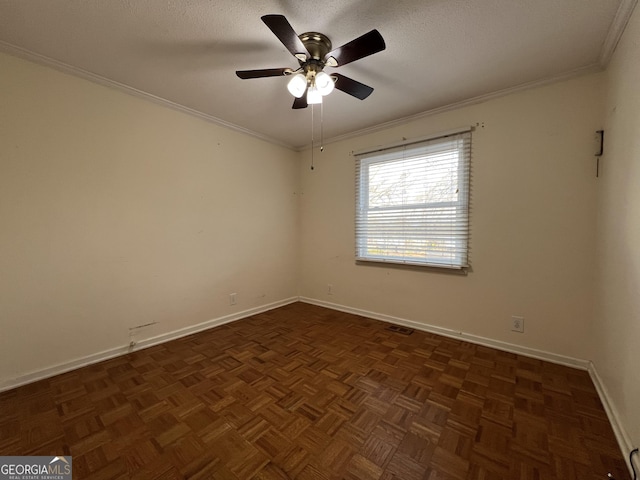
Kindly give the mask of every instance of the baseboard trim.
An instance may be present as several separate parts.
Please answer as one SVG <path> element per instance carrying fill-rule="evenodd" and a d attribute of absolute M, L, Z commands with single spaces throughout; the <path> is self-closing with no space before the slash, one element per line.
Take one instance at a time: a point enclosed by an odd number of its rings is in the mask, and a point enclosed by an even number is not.
<path fill-rule="evenodd" d="M 589 367 L 588 371 L 602 403 L 604 409 L 607 415 L 624 458 L 625 458 L 630 475 L 634 475 L 628 460 L 629 454 L 635 447 L 624 428 L 619 415 L 613 403 L 610 399 L 606 386 L 599 375 L 593 362 L 589 362 Z M 636 471 L 640 472 L 640 460 L 637 455 L 634 455 L 633 460 Z"/>
<path fill-rule="evenodd" d="M 30 372 L 11 379 L 0 381 L 0 392 L 10 390 L 21 386 L 64 373 L 86 366 L 117 357 L 131 352 L 137 351 L 213 328 L 293 303 L 299 301 L 298 296 L 285 299 L 220 317 L 187 327 L 139 341 L 133 349 L 128 346 L 117 347 L 42 369 Z"/>
<path fill-rule="evenodd" d="M 408 327 L 448 337 L 462 340 L 475 344 L 486 346 L 513 353 L 587 371 L 593 382 L 609 420 L 624 459 L 628 459 L 629 453 L 634 447 L 623 425 L 605 386 L 592 361 L 560 355 L 554 353 L 504 342 L 446 328 L 379 313 L 306 297 L 300 297 L 299 301 L 331 309 Z M 633 459 L 636 471 L 640 472 L 640 458 L 636 454 Z M 632 468 L 627 461 L 629 472 L 633 476 Z"/>
<path fill-rule="evenodd" d="M 619 415 L 593 362 L 500 341 L 455 330 L 379 313 L 307 297 L 292 297 L 220 317 L 198 324 L 139 341 L 133 350 L 126 346 L 114 348 L 22 375 L 15 378 L 0 382 L 0 392 L 5 391 L 119 356 L 177 339 L 300 301 L 306 303 L 412 328 L 501 350 L 553 363 L 588 371 L 605 410 L 624 458 L 628 459 L 629 453 L 634 447 L 620 420 Z M 633 460 L 637 471 L 640 471 L 640 460 L 636 454 Z M 629 473 L 633 474 L 631 467 L 627 462 Z"/>
<path fill-rule="evenodd" d="M 392 323 L 448 337 L 466 341 L 470 343 L 481 345 L 549 362 L 588 371 L 590 363 L 588 360 L 579 359 L 532 348 L 509 343 L 438 326 L 365 310 L 306 297 L 300 297 L 300 301 L 311 304 L 358 315 L 389 323 Z"/>

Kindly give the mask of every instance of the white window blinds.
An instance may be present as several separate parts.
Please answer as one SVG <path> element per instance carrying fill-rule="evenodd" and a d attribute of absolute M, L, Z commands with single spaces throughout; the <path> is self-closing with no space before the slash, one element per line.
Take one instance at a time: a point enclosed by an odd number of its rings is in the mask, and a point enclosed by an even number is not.
<path fill-rule="evenodd" d="M 356 155 L 356 260 L 431 266 L 459 269 L 467 266 L 469 227 L 469 180 L 471 131 L 415 142 L 411 142 Z"/>

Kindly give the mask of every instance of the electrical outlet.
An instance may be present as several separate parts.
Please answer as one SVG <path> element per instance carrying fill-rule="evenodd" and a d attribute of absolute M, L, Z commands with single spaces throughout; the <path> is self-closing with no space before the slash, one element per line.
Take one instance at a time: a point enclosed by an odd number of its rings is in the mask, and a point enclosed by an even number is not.
<path fill-rule="evenodd" d="M 523 333 L 524 331 L 524 317 L 520 316 L 513 316 L 511 317 L 512 323 L 511 330 L 515 332 Z"/>
<path fill-rule="evenodd" d="M 237 295 L 236 293 L 233 293 L 229 294 L 229 304 L 232 305 L 236 305 L 236 299 Z"/>
<path fill-rule="evenodd" d="M 329 295 L 333 295 L 333 286 L 332 284 L 328 284 L 327 287 L 327 294 Z"/>

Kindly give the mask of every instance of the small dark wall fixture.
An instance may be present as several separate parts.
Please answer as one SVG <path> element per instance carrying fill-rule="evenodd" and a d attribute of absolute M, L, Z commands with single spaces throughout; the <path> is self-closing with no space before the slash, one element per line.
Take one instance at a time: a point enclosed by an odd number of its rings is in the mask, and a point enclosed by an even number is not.
<path fill-rule="evenodd" d="M 600 158 L 603 154 L 604 142 L 604 130 L 597 130 L 595 136 L 595 142 L 596 146 L 595 155 L 597 160 L 596 163 L 596 177 L 599 177 L 599 172 Z"/>

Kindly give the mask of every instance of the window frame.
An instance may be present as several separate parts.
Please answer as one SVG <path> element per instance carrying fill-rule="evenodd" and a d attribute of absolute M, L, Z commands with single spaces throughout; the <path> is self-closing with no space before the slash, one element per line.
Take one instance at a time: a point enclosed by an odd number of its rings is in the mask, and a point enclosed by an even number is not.
<path fill-rule="evenodd" d="M 470 183 L 471 129 L 465 129 L 415 140 L 407 141 L 372 150 L 353 154 L 356 158 L 356 207 L 355 244 L 356 262 L 376 263 L 450 269 L 466 271 L 469 266 L 468 258 L 470 231 L 469 225 Z M 409 158 L 417 158 L 433 156 L 440 152 L 450 151 L 454 148 L 458 149 L 457 174 L 457 200 L 429 202 L 370 207 L 370 168 L 374 165 L 383 165 L 406 160 L 407 147 L 410 153 Z M 377 255 L 366 251 L 369 247 L 367 240 L 369 227 L 367 220 L 369 212 L 403 211 L 428 214 L 442 208 L 449 208 L 455 211 L 456 226 L 462 226 L 464 230 L 462 236 L 452 235 L 449 240 L 454 246 L 451 255 L 445 260 L 441 257 L 428 256 L 426 251 L 424 258 L 417 260 L 410 260 L 406 257 L 384 253 Z M 452 145 L 452 137 L 460 137 L 456 145 Z M 421 155 L 413 154 L 418 149 L 427 150 Z"/>

